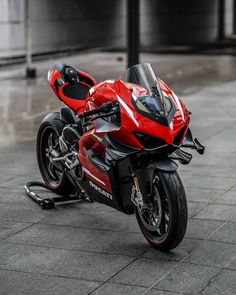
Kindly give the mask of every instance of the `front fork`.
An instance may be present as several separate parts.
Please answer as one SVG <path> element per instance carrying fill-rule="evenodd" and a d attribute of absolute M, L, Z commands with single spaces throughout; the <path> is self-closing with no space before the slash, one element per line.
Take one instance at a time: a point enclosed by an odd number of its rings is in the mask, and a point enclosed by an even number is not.
<path fill-rule="evenodd" d="M 135 191 L 133 195 L 133 202 L 134 202 L 137 207 L 138 205 L 140 209 L 143 210 L 147 209 L 149 201 L 152 195 L 153 183 L 153 179 L 154 167 L 150 166 L 146 166 L 148 167 L 143 167 L 140 169 L 135 170 L 133 174 L 134 183 L 134 187 Z"/>
<path fill-rule="evenodd" d="M 133 174 L 134 184 L 134 189 L 132 195 L 132 200 L 134 204 L 138 207 L 139 207 L 140 210 L 144 210 L 146 206 L 146 204 L 144 202 L 143 196 L 140 190 L 139 184 L 138 181 L 137 176 Z"/>

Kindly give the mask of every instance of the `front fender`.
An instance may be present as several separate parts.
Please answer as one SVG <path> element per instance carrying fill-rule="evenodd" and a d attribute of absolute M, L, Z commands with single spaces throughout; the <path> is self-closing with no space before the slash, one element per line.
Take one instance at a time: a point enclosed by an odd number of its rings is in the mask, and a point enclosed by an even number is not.
<path fill-rule="evenodd" d="M 166 156 L 167 157 L 156 160 L 146 167 L 144 167 L 135 171 L 138 181 L 140 190 L 142 194 L 144 202 L 148 202 L 149 197 L 152 193 L 153 181 L 155 170 L 158 170 L 162 172 L 174 173 L 178 169 L 178 165 L 172 160 Z"/>
<path fill-rule="evenodd" d="M 152 167 L 153 165 L 154 169 L 156 169 L 160 171 L 169 172 L 176 172 L 178 168 L 178 166 L 173 160 L 168 157 L 164 157 L 166 158 L 161 158 L 151 163 Z"/>

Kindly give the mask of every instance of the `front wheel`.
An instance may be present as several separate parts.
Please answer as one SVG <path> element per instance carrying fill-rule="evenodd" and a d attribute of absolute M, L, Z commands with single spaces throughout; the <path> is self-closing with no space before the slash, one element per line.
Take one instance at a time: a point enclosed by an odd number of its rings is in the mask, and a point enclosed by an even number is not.
<path fill-rule="evenodd" d="M 166 173 L 158 171 L 154 173 L 152 195 L 150 198 L 147 209 L 143 210 L 136 206 L 136 217 L 140 228 L 144 236 L 151 245 L 155 248 L 162 251 L 167 251 L 177 247 L 182 240 L 186 231 L 188 215 L 187 204 L 185 192 L 182 182 L 177 172 L 173 173 Z"/>

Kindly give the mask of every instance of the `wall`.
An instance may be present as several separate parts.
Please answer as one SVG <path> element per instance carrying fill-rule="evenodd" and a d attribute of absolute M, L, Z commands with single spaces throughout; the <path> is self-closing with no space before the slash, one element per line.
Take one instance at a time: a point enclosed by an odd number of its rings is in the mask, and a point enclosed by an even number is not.
<path fill-rule="evenodd" d="M 33 52 L 38 53 L 61 50 L 65 49 L 91 47 L 112 47 L 125 48 L 126 40 L 125 29 L 126 25 L 125 14 L 125 4 L 126 0 L 102 0 L 98 1 L 90 0 L 30 0 L 30 12 L 32 27 L 32 36 Z M 161 45 L 184 45 L 204 43 L 210 42 L 215 40 L 217 36 L 217 0 L 209 0 L 205 1 L 199 0 L 140 0 L 141 4 L 141 44 L 144 49 L 154 49 Z M 24 54 L 24 0 L 0 0 L 0 57 L 20 55 Z M 232 29 L 232 6 L 233 0 L 226 0 L 226 33 L 231 35 Z"/>
<path fill-rule="evenodd" d="M 1 0 L 0 3 L 0 41 L 1 39 L 0 46 L 0 50 L 2 53 L 7 55 L 7 50 L 12 49 L 18 48 L 22 48 L 24 43 L 23 36 L 23 21 L 24 9 L 23 11 L 22 1 L 18 0 Z"/>
<path fill-rule="evenodd" d="M 142 0 L 142 9 L 143 13 L 142 22 L 142 45 L 145 47 L 149 47 L 150 45 L 157 46 L 158 44 L 179 45 L 200 44 L 214 41 L 217 37 L 217 8 L 218 10 L 217 0 L 209 0 L 205 1 L 199 0 L 174 0 L 176 1 L 168 0 L 163 1 L 159 0 Z M 226 6 L 225 14 L 226 18 L 225 25 L 227 34 L 232 34 L 232 10 L 233 0 L 225 0 Z"/>
<path fill-rule="evenodd" d="M 80 0 L 30 0 L 30 13 L 32 28 L 32 47 L 34 53 L 39 53 L 64 49 L 91 47 L 105 47 L 111 44 L 118 45 L 124 42 L 125 21 L 124 18 L 124 1 L 114 0 L 104 0 L 100 1 L 88 0 L 84 1 Z M 24 53 L 24 45 L 25 41 L 24 30 L 24 0 L 0 0 L 0 57 L 18 55 Z"/>
<path fill-rule="evenodd" d="M 233 4 L 234 0 L 227 0 L 225 3 L 225 34 L 228 35 L 232 35 L 233 31 Z"/>

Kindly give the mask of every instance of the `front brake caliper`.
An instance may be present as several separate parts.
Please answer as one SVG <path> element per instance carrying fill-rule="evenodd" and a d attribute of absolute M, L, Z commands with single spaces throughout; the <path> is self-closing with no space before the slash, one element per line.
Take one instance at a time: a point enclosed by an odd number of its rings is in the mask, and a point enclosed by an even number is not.
<path fill-rule="evenodd" d="M 132 200 L 135 205 L 142 211 L 147 209 L 148 207 L 148 205 L 144 203 L 143 198 L 143 196 L 140 190 L 137 178 L 138 177 L 134 176 L 134 191 Z"/>

